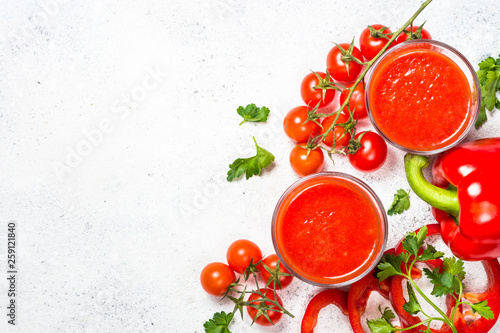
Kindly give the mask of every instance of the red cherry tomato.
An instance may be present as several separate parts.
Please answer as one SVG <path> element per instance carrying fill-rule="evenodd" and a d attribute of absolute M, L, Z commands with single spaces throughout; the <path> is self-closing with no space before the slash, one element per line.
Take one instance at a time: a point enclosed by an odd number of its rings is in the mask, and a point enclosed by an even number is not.
<path fill-rule="evenodd" d="M 361 82 L 356 86 L 353 92 L 349 101 L 349 108 L 354 111 L 353 118 L 356 119 L 362 119 L 367 117 L 367 112 L 365 102 L 365 91 Z M 340 106 L 344 103 L 350 91 L 343 91 L 340 96 Z M 349 111 L 347 107 L 344 107 L 342 111 L 345 115 L 349 116 Z M 348 87 L 352 87 L 352 84 L 348 86 Z"/>
<path fill-rule="evenodd" d="M 315 123 L 311 121 L 304 123 L 308 118 L 308 113 L 309 109 L 305 106 L 300 106 L 292 109 L 288 112 L 284 119 L 284 123 L 283 124 L 286 135 L 291 139 L 297 142 L 307 142 L 310 135 L 315 136 L 320 130 L 320 126 Z"/>
<path fill-rule="evenodd" d="M 387 157 L 387 145 L 384 139 L 378 134 L 373 132 L 362 132 L 356 135 L 356 140 L 364 133 L 360 141 L 362 147 L 354 154 L 349 154 L 348 158 L 351 165 L 358 170 L 364 172 L 372 172 L 377 170 L 382 167 Z"/>
<path fill-rule="evenodd" d="M 272 270 L 274 270 L 277 265 L 279 259 L 276 254 L 272 254 L 264 258 L 262 262 Z M 281 276 L 280 279 L 281 288 L 277 284 L 276 287 L 277 289 L 281 289 L 286 287 L 291 284 L 293 280 L 293 276 Z M 270 277 L 270 273 L 265 269 L 263 265 L 259 265 L 259 270 L 263 280 L 266 284 Z M 279 272 L 291 274 L 286 268 L 280 260 Z M 269 288 L 273 289 L 275 284 L 274 281 L 269 284 Z"/>
<path fill-rule="evenodd" d="M 247 311 L 251 318 L 255 319 L 255 323 L 262 326 L 271 326 L 279 321 L 283 313 L 271 310 L 267 310 L 267 314 L 272 322 L 266 319 L 266 317 L 262 314 L 255 318 L 257 314 L 258 310 L 250 306 L 247 306 Z M 283 304 L 281 299 L 277 294 L 274 298 L 274 291 L 270 289 L 259 289 L 267 298 L 277 301 L 282 307 Z M 261 296 L 252 293 L 248 299 L 249 302 L 256 301 L 251 303 L 257 305 L 261 302 L 256 300 L 261 299 Z M 273 306 L 272 309 L 280 310 L 277 306 L 272 303 L 266 300 L 264 303 L 266 305 Z"/>
<path fill-rule="evenodd" d="M 370 28 L 365 28 L 362 32 L 360 36 L 360 50 L 364 57 L 367 61 L 372 60 L 388 42 L 389 39 L 382 37 L 373 37 L 369 29 Z M 378 30 L 385 26 L 379 24 L 373 24 L 372 27 L 376 30 Z M 385 34 L 392 33 L 391 29 L 386 29 L 382 32 Z M 394 43 L 388 48 L 392 47 L 396 43 Z"/>
<path fill-rule="evenodd" d="M 237 273 L 243 274 L 249 265 L 251 261 L 254 265 L 262 259 L 262 253 L 260 249 L 256 244 L 251 241 L 245 239 L 241 239 L 234 242 L 230 245 L 227 251 L 227 261 L 230 268 Z"/>
<path fill-rule="evenodd" d="M 323 89 L 312 89 L 320 83 L 317 77 L 314 73 L 310 73 L 306 75 L 302 81 L 300 90 L 302 99 L 304 100 L 305 104 L 312 108 L 316 107 L 319 102 L 319 108 L 323 107 L 329 104 L 333 101 L 335 94 L 335 90 L 331 89 L 326 89 L 324 99 L 323 96 Z M 326 79 L 326 74 L 321 72 L 316 72 L 322 79 Z"/>
<path fill-rule="evenodd" d="M 215 296 L 219 296 L 223 295 L 230 284 L 236 281 L 236 276 L 232 269 L 227 265 L 223 263 L 219 262 L 213 262 L 204 267 L 201 273 L 200 277 L 200 281 L 203 288 L 206 292 L 210 294 Z"/>
<path fill-rule="evenodd" d="M 350 134 L 347 132 L 344 136 L 345 128 L 336 125 L 338 124 L 346 123 L 349 119 L 349 117 L 343 114 L 340 114 L 337 120 L 334 130 L 336 141 L 336 148 L 340 148 L 339 149 L 348 145 L 351 138 Z M 320 133 L 323 134 L 329 129 L 335 119 L 336 116 L 331 116 L 323 119 L 322 124 L 323 128 L 322 128 Z M 329 147 L 332 147 L 333 143 L 333 135 L 332 130 L 326 137 L 322 142 Z"/>
<path fill-rule="evenodd" d="M 327 68 L 329 73 L 333 79 L 339 82 L 344 83 L 349 83 L 355 80 L 361 71 L 362 70 L 362 66 L 354 61 L 349 61 L 349 73 L 347 73 L 346 65 L 342 59 L 341 60 L 342 55 L 340 50 L 335 45 L 328 54 L 327 59 Z M 360 51 L 356 46 L 353 49 L 352 55 L 361 61 L 363 60 L 362 55 Z M 345 50 L 349 49 L 350 44 L 346 43 L 341 43 L 340 46 Z"/>
<path fill-rule="evenodd" d="M 408 39 L 408 38 L 407 34 L 403 32 L 396 38 L 396 44 L 402 43 L 404 41 Z M 430 34 L 427 30 L 423 28 L 421 31 L 421 39 L 432 39 L 431 35 Z M 419 27 L 420 26 L 413 26 L 412 32 L 415 32 Z M 410 27 L 408 27 L 404 30 L 409 31 L 410 31 Z"/>
<path fill-rule="evenodd" d="M 300 143 L 293 148 L 291 152 L 289 157 L 291 166 L 294 171 L 298 176 L 303 177 L 315 173 L 319 172 L 323 169 L 324 155 L 320 147 L 315 148 L 317 149 L 311 150 L 308 155 L 308 150 L 299 146 L 306 146 L 308 143 Z"/>

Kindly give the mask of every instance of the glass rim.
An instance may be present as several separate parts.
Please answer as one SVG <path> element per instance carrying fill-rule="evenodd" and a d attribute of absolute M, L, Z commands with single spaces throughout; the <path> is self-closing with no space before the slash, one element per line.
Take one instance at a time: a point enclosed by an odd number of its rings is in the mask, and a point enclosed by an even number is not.
<path fill-rule="evenodd" d="M 331 171 L 333 172 L 322 172 L 304 177 L 296 181 L 286 189 L 279 199 L 275 207 L 272 218 L 271 231 L 273 244 L 276 254 L 281 262 L 290 273 L 299 279 L 309 284 L 322 287 L 340 287 L 347 286 L 361 279 L 374 269 L 379 262 L 384 253 L 387 242 L 389 225 L 387 215 L 384 207 L 378 195 L 363 181 L 356 177 L 346 173 Z M 380 251 L 377 253 L 374 252 L 368 259 L 372 261 L 365 269 L 351 279 L 337 283 L 324 283 L 312 280 L 302 275 L 289 265 L 281 254 L 276 235 L 277 220 L 280 209 L 285 199 L 299 186 L 313 179 L 322 177 L 335 178 L 348 181 L 362 191 L 376 208 L 379 219 L 379 228 L 381 235 Z"/>
<path fill-rule="evenodd" d="M 481 105 L 481 91 L 478 77 L 472 65 L 463 54 L 453 47 L 449 45 L 439 41 L 428 39 L 420 39 L 416 40 L 407 40 L 392 47 L 379 57 L 368 71 L 366 75 L 365 93 L 364 96 L 367 113 L 371 123 L 377 132 L 389 143 L 400 150 L 410 153 L 424 155 L 434 155 L 445 151 L 457 145 L 465 139 L 469 134 L 472 128 L 475 124 L 479 116 Z M 413 44 L 428 44 L 440 47 L 449 51 L 458 57 L 468 69 L 472 77 L 472 85 L 467 77 L 468 84 L 474 87 L 477 94 L 477 105 L 473 111 L 472 105 L 469 112 L 473 113 L 471 118 L 458 138 L 445 146 L 430 150 L 418 150 L 405 147 L 395 142 L 385 135 L 385 133 L 379 128 L 372 115 L 368 98 L 371 79 L 373 74 L 379 65 L 387 56 L 400 49 Z M 456 63 L 455 59 L 450 59 Z"/>

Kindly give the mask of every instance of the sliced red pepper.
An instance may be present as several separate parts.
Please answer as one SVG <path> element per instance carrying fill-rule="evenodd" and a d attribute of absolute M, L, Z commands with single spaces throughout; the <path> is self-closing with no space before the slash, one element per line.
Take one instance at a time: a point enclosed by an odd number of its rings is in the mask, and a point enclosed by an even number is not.
<path fill-rule="evenodd" d="M 354 333 L 365 333 L 365 332 L 361 324 L 361 319 L 366 309 L 367 303 L 371 292 L 375 291 L 385 298 L 389 300 L 390 284 L 391 277 L 379 283 L 378 279 L 374 275 L 374 270 L 360 280 L 351 285 L 348 296 L 348 304 L 349 320 Z M 390 249 L 385 252 L 386 253 L 394 254 L 394 249 Z"/>
<path fill-rule="evenodd" d="M 321 292 L 311 299 L 306 309 L 301 325 L 301 333 L 312 333 L 317 323 L 319 313 L 321 309 L 330 304 L 334 304 L 341 310 L 344 315 L 348 316 L 354 333 L 365 333 L 361 325 L 361 318 L 366 308 L 367 302 L 371 292 L 376 291 L 380 293 L 384 298 L 389 299 L 390 285 L 390 279 L 384 280 L 380 285 L 377 279 L 373 276 L 374 270 L 360 280 L 351 285 L 349 292 L 342 291 L 337 289 L 328 289 Z M 384 252 L 394 254 L 394 248 Z"/>
<path fill-rule="evenodd" d="M 454 323 L 459 333 L 484 333 L 489 331 L 495 324 L 500 313 L 500 265 L 497 259 L 492 259 L 494 260 L 482 261 L 482 263 L 487 274 L 488 282 L 488 287 L 483 293 L 465 293 L 463 297 L 472 303 L 476 303 L 487 299 L 489 307 L 490 307 L 494 314 L 494 319 L 488 320 L 482 317 L 478 318 L 468 325 L 467 324 L 464 315 L 461 311 L 457 311 L 454 319 Z"/>
<path fill-rule="evenodd" d="M 465 143 L 457 146 L 438 156 L 433 166 L 432 172 L 434 185 L 428 182 L 423 175 L 422 170 L 428 166 L 430 160 L 424 156 L 406 154 L 405 159 L 405 169 L 408 181 L 413 191 L 421 198 L 432 206 L 453 216 L 448 219 L 443 218 L 439 220 L 442 227 L 443 239 L 457 257 L 466 260 L 478 260 L 495 259 L 500 256 L 500 197 L 497 192 L 500 187 L 500 179 L 497 175 L 497 166 L 500 161 L 500 138 L 488 138 Z M 452 185 L 459 190 L 447 189 L 448 185 Z M 447 223 L 458 221 L 456 226 Z"/>
<path fill-rule="evenodd" d="M 494 314 L 494 319 L 488 320 L 482 317 L 475 320 L 467 325 L 462 307 L 458 307 L 453 322 L 459 333 L 486 333 L 492 328 L 498 319 L 500 312 L 500 265 L 497 259 L 482 262 L 488 277 L 488 285 L 486 291 L 479 293 L 465 293 L 462 297 L 474 303 L 487 300 L 490 307 Z M 391 295 L 390 299 L 394 309 L 400 318 L 405 327 L 416 325 L 422 320 L 419 317 L 411 315 L 402 308 L 406 301 L 403 294 L 403 277 L 396 276 L 392 278 L 391 287 Z M 447 297 L 447 315 L 449 316 L 455 304 L 454 298 L 449 294 Z M 427 235 L 437 234 L 440 230 L 439 225 L 435 224 L 427 225 L 429 231 Z M 440 329 L 430 329 L 435 333 L 447 333 L 452 330 L 444 323 Z M 427 264 L 432 267 L 442 267 L 442 261 L 428 261 Z M 415 333 L 426 328 L 423 325 L 413 330 Z M 396 250 L 396 254 L 401 253 L 402 248 L 399 244 Z M 419 277 L 415 276 L 415 279 Z"/>
<path fill-rule="evenodd" d="M 336 305 L 342 312 L 346 316 L 348 315 L 347 298 L 348 292 L 337 289 L 328 289 L 319 293 L 312 298 L 307 307 L 301 324 L 301 333 L 312 333 L 317 323 L 320 310 L 329 305 L 332 304 Z"/>

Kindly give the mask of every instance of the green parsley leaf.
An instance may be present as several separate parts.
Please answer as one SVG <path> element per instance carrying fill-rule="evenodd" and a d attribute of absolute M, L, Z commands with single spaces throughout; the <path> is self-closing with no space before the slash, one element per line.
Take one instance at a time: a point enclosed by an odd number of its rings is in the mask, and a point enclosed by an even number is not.
<path fill-rule="evenodd" d="M 377 266 L 378 274 L 377 272 L 377 277 L 380 283 L 381 282 L 389 277 L 402 274 L 401 271 L 402 255 L 385 254 L 382 258 L 380 262 Z"/>
<path fill-rule="evenodd" d="M 418 233 L 412 232 L 407 235 L 404 239 L 402 245 L 404 250 L 405 250 L 412 255 L 418 258 L 418 254 L 419 250 L 422 246 L 427 235 L 428 228 L 424 225 L 423 227 L 419 229 Z"/>
<path fill-rule="evenodd" d="M 378 308 L 382 316 L 381 318 L 370 320 L 367 319 L 367 324 L 370 329 L 371 332 L 380 333 L 388 333 L 393 332 L 397 329 L 389 322 L 396 317 L 392 311 L 387 307 L 385 308 L 383 312 L 382 312 L 380 304 Z"/>
<path fill-rule="evenodd" d="M 487 300 L 486 300 L 476 303 L 469 303 L 474 313 L 478 312 L 480 316 L 489 320 L 494 318 L 494 314 L 490 307 L 487 304 Z"/>
<path fill-rule="evenodd" d="M 482 103 L 479 113 L 478 118 L 475 125 L 476 127 L 476 128 L 481 126 L 483 123 L 487 121 L 487 116 L 485 107 L 484 103 Z"/>
<path fill-rule="evenodd" d="M 417 239 L 417 245 L 419 249 L 421 248 L 424 243 L 424 242 L 427 237 L 428 230 L 427 226 L 424 226 L 419 229 L 418 233 L 415 234 Z"/>
<path fill-rule="evenodd" d="M 464 262 L 461 260 L 454 257 L 450 257 L 452 258 L 444 258 L 443 261 L 443 270 L 448 273 L 457 278 L 457 279 L 453 278 L 453 289 L 457 295 L 460 291 L 460 282 L 464 280 L 465 276 L 464 266 Z M 459 281 L 456 280 L 458 279 Z"/>
<path fill-rule="evenodd" d="M 445 254 L 444 252 L 438 251 L 431 245 L 427 243 L 427 247 L 419 257 L 418 259 L 421 261 L 425 261 L 429 260 L 438 259 L 444 256 Z"/>
<path fill-rule="evenodd" d="M 232 180 L 241 177 L 245 173 L 247 179 L 255 175 L 260 175 L 262 169 L 268 167 L 275 158 L 273 154 L 258 145 L 254 137 L 253 139 L 256 146 L 257 152 L 255 156 L 248 158 L 240 158 L 236 159 L 233 163 L 229 165 L 229 169 L 230 169 L 227 173 L 227 181 L 231 182 Z"/>
<path fill-rule="evenodd" d="M 407 288 L 409 297 L 409 301 L 407 302 L 403 305 L 403 309 L 411 315 L 414 315 L 421 311 L 422 311 L 421 307 L 417 299 L 414 291 L 412 286 L 409 281 L 408 283 L 407 281 Z"/>
<path fill-rule="evenodd" d="M 251 103 L 253 104 L 249 104 L 245 107 L 242 106 L 238 107 L 237 112 L 243 119 L 243 120 L 240 124 L 240 125 L 248 121 L 249 122 L 266 122 L 269 114 L 270 112 L 269 108 L 268 108 L 264 106 L 259 108 L 255 104 Z"/>
<path fill-rule="evenodd" d="M 481 71 L 485 72 L 496 69 L 495 68 L 495 60 L 493 57 L 489 57 L 482 61 L 478 64 Z M 480 77 L 480 82 L 483 83 L 485 82 L 481 80 L 482 75 L 478 74 L 479 79 Z"/>
<path fill-rule="evenodd" d="M 500 106 L 500 101 L 497 99 L 496 94 L 500 89 L 500 56 L 496 60 L 492 57 L 489 57 L 479 63 L 479 70 L 476 72 L 480 83 L 482 100 L 480 113 L 475 125 L 478 127 L 482 125 L 487 119 L 486 110 L 491 111 L 498 106 Z"/>
<path fill-rule="evenodd" d="M 396 328 L 384 318 L 377 318 L 379 319 L 368 320 L 367 318 L 367 324 L 369 328 L 372 333 L 390 333 L 396 331 Z"/>
<path fill-rule="evenodd" d="M 405 250 L 412 255 L 417 256 L 418 256 L 419 247 L 418 245 L 418 241 L 415 235 L 411 235 L 411 234 L 405 237 L 403 242 L 402 245 L 404 250 Z"/>
<path fill-rule="evenodd" d="M 454 276 L 447 272 L 439 273 L 440 268 L 435 268 L 432 272 L 428 268 L 424 268 L 423 270 L 425 274 L 430 280 L 430 282 L 434 285 L 433 290 L 431 294 L 439 297 L 445 295 L 454 293 Z"/>
<path fill-rule="evenodd" d="M 228 328 L 229 325 L 233 318 L 234 314 L 232 313 L 226 314 L 223 310 L 222 312 L 214 314 L 213 318 L 204 323 L 205 332 L 208 333 L 231 333 L 231 332 Z"/>
<path fill-rule="evenodd" d="M 451 258 L 444 258 L 443 261 L 443 270 L 447 272 L 454 276 L 458 276 L 461 281 L 465 278 L 464 263 L 463 261 L 454 257 L 449 257 Z"/>
<path fill-rule="evenodd" d="M 388 211 L 388 215 L 400 214 L 402 213 L 410 207 L 409 193 L 410 191 L 407 192 L 402 189 L 399 189 L 395 195 L 392 203 Z"/>
<path fill-rule="evenodd" d="M 382 316 L 382 317 L 388 321 L 389 321 L 396 318 L 395 314 L 393 313 L 389 307 L 386 307 L 382 313 L 381 306 L 379 305 L 378 309 Z"/>

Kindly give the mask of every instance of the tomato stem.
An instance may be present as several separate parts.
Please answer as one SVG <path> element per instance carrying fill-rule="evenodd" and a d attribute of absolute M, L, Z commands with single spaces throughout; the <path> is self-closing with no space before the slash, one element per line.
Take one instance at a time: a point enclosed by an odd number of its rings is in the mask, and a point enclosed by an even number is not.
<path fill-rule="evenodd" d="M 363 86 L 364 84 L 364 78 L 368 71 L 371 67 L 390 46 L 395 39 L 409 26 L 412 26 L 414 21 L 418 16 L 433 0 L 426 0 L 404 25 L 391 35 L 392 36 L 387 43 L 374 58 L 369 61 L 365 63 L 358 61 L 352 57 L 348 60 L 353 60 L 365 66 L 365 67 L 354 83 L 350 88 L 346 88 L 349 92 L 344 102 L 340 107 L 338 111 L 333 112 L 330 114 L 324 114 L 325 117 L 331 116 L 335 115 L 335 118 L 331 125 L 321 136 L 323 140 L 331 131 L 333 131 L 341 111 L 348 105 L 351 97 L 357 85 L 363 80 Z M 330 152 L 334 154 L 336 142 L 335 135 L 333 139 L 333 144 Z M 353 138 L 355 129 L 354 128 L 350 133 Z M 340 46 L 339 49 L 344 50 L 340 48 Z"/>

